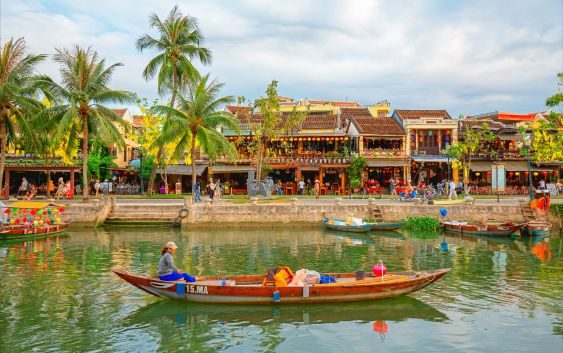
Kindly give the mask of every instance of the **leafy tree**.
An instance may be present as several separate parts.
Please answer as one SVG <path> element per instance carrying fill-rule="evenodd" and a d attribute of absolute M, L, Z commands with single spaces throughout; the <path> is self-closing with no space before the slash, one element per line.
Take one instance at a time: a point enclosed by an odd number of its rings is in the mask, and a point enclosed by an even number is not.
<path fill-rule="evenodd" d="M 180 88 L 184 87 L 186 82 L 190 82 L 193 75 L 198 76 L 197 72 L 191 61 L 196 58 L 203 64 L 211 63 L 211 52 L 206 48 L 200 46 L 203 38 L 198 26 L 196 18 L 189 16 L 184 16 L 175 5 L 163 22 L 155 13 L 149 17 L 149 25 L 160 33 L 158 39 L 146 34 L 137 40 L 136 46 L 139 51 L 150 50 L 158 51 L 158 55 L 150 60 L 143 72 L 143 76 L 147 80 L 157 77 L 158 92 L 162 95 L 168 92 L 172 93 L 169 104 L 169 108 L 174 108 L 176 97 Z M 154 182 L 158 163 L 155 163 L 149 179 L 148 191 L 151 195 L 154 191 Z M 164 156 L 165 146 L 160 146 L 157 151 L 156 160 L 158 161 Z"/>
<path fill-rule="evenodd" d="M 352 157 L 351 162 L 347 169 L 347 174 L 349 182 L 351 193 L 352 194 L 354 189 L 362 185 L 363 177 L 363 172 L 367 165 L 366 161 L 363 157 L 359 156 Z"/>
<path fill-rule="evenodd" d="M 169 144 L 173 145 L 172 159 L 178 160 L 187 154 L 186 161 L 192 165 L 192 186 L 196 181 L 195 153 L 197 148 L 208 156 L 210 160 L 215 160 L 220 154 L 226 154 L 232 157 L 236 156 L 236 149 L 217 129 L 221 126 L 238 131 L 237 123 L 232 114 L 219 109 L 234 100 L 231 96 L 218 97 L 223 84 L 209 78 L 209 74 L 197 78 L 192 82 L 187 84 L 187 96 L 178 95 L 178 104 L 174 109 L 164 105 L 157 105 L 152 110 L 157 114 L 168 116 L 164 124 L 163 131 L 157 140 L 157 146 Z"/>
<path fill-rule="evenodd" d="M 255 120 L 250 109 L 237 112 L 237 117 L 239 121 L 248 123 L 252 128 L 253 139 L 249 145 L 248 151 L 251 156 L 256 162 L 256 181 L 260 180 L 266 168 L 264 168 L 264 158 L 267 154 L 269 142 L 273 139 L 295 130 L 308 113 L 308 110 L 304 112 L 298 112 L 295 108 L 290 114 L 283 116 L 279 111 L 280 107 L 277 89 L 278 81 L 273 80 L 267 87 L 265 92 L 265 96 L 255 100 L 254 105 L 258 113 L 260 114 L 259 121 Z M 245 101 L 245 97 L 239 98 L 239 103 Z"/>
<path fill-rule="evenodd" d="M 490 131 L 489 124 L 486 122 L 473 126 L 472 122 L 476 122 L 476 120 L 471 120 L 460 123 L 466 125 L 460 134 L 460 138 L 455 145 L 451 146 L 448 150 L 448 155 L 452 158 L 457 159 L 463 170 L 463 177 L 465 193 L 468 193 L 469 179 L 469 172 L 471 168 L 472 159 L 476 152 L 482 150 L 492 141 L 496 139 L 496 136 Z M 493 155 L 496 151 L 489 151 Z"/>
<path fill-rule="evenodd" d="M 89 198 L 87 177 L 89 146 L 89 140 L 95 138 L 106 146 L 117 145 L 124 149 L 124 140 L 118 126 L 127 131 L 130 125 L 104 104 L 118 103 L 122 104 L 134 101 L 134 95 L 130 92 L 111 89 L 107 86 L 115 69 L 123 64 L 118 63 L 106 67 L 105 59 L 99 58 L 98 53 L 91 48 L 84 49 L 76 46 L 70 49 L 56 49 L 55 60 L 60 66 L 62 85 L 57 84 L 49 80 L 44 80 L 40 83 L 47 91 L 52 92 L 57 102 L 63 102 L 46 109 L 39 115 L 39 119 L 53 115 L 57 123 L 57 129 L 54 136 L 55 141 L 72 145 L 82 138 L 82 154 L 83 158 L 82 175 L 83 196 L 85 201 Z"/>
<path fill-rule="evenodd" d="M 30 128 L 28 118 L 36 113 L 41 107 L 41 103 L 37 101 L 35 95 L 38 91 L 36 69 L 37 65 L 45 59 L 45 55 L 34 55 L 28 54 L 26 45 L 23 37 L 16 40 L 10 39 L 0 50 L 0 155 L 0 188 L 3 184 L 3 178 L 6 161 L 6 153 L 8 145 L 8 138 L 13 139 L 17 135 L 29 144 L 36 145 L 33 133 Z"/>

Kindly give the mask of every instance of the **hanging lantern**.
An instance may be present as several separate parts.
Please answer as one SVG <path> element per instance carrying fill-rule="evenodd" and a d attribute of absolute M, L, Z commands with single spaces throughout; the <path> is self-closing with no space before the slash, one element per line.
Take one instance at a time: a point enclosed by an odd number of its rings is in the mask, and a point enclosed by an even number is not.
<path fill-rule="evenodd" d="M 491 175 L 492 173 L 493 172 L 489 171 L 488 170 L 487 175 Z"/>
<path fill-rule="evenodd" d="M 311 137 L 310 137 L 306 139 L 308 140 L 306 141 L 311 141 Z"/>
<path fill-rule="evenodd" d="M 535 176 L 538 176 L 539 175 L 538 172 L 533 172 L 534 177 Z"/>
<path fill-rule="evenodd" d="M 542 173 L 544 176 L 547 175 L 547 171 L 542 171 Z"/>
<path fill-rule="evenodd" d="M 344 140 L 347 141 L 350 139 L 347 137 L 345 137 Z"/>
<path fill-rule="evenodd" d="M 424 137 L 423 136 L 419 136 L 419 142 L 422 143 L 424 139 Z"/>
<path fill-rule="evenodd" d="M 512 172 L 510 172 L 508 173 L 510 177 L 511 177 L 515 174 Z"/>
<path fill-rule="evenodd" d="M 529 172 L 527 171 L 525 171 L 525 175 L 528 176 Z"/>
<path fill-rule="evenodd" d="M 475 174 L 476 176 L 480 176 L 482 174 L 480 172 L 476 172 Z"/>
<path fill-rule="evenodd" d="M 293 137 L 292 137 L 288 139 L 290 140 L 289 141 L 293 142 L 291 141 L 293 141 Z"/>
<path fill-rule="evenodd" d="M 518 176 L 520 175 L 520 172 L 515 172 L 515 175 Z"/>

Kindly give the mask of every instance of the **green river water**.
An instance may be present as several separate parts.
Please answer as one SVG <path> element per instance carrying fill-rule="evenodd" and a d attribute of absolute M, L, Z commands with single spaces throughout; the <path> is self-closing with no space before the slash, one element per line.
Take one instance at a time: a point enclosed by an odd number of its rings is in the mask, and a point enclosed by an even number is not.
<path fill-rule="evenodd" d="M 454 236 L 445 236 L 449 251 L 441 251 L 442 236 L 391 233 L 356 235 L 326 231 L 320 228 L 264 229 L 213 228 L 193 231 L 156 228 L 123 227 L 92 230 L 70 230 L 67 237 L 33 242 L 0 245 L 0 352 L 535 352 L 563 352 L 563 322 L 562 239 L 555 236 L 546 239 L 496 240 Z M 404 297 L 370 302 L 341 304 L 248 306 L 198 305 L 155 298 L 130 286 L 111 273 L 110 268 L 117 267 L 141 273 L 155 273 L 160 249 L 170 239 L 180 246 L 175 256 L 176 265 L 196 275 L 264 273 L 267 268 L 277 265 L 287 265 L 294 269 L 307 268 L 325 272 L 352 272 L 361 268 L 368 270 L 381 258 L 390 271 L 453 268 L 445 278 L 420 291 Z"/>

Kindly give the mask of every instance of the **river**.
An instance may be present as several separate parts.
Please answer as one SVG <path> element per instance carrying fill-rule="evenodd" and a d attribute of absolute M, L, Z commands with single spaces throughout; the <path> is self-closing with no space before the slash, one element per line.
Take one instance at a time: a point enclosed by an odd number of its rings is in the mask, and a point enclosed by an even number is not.
<path fill-rule="evenodd" d="M 320 228 L 208 229 L 191 231 L 183 229 L 122 227 L 91 230 L 70 230 L 67 236 L 55 239 L 13 244 L 0 244 L 0 274 L 4 281 L 0 287 L 0 352 L 307 352 L 563 352 L 563 322 L 562 239 L 554 236 L 544 239 L 500 240 L 426 234 L 374 233 L 370 235 L 353 235 L 326 231 Z M 453 268 L 445 278 L 422 290 L 405 297 L 369 302 L 344 304 L 248 306 L 198 305 L 155 298 L 130 286 L 111 273 L 110 268 L 116 267 L 142 273 L 155 273 L 161 247 L 170 239 L 179 246 L 175 256 L 176 265 L 196 275 L 264 273 L 269 266 L 286 265 L 294 269 L 307 268 L 325 272 L 352 272 L 359 269 L 368 270 L 381 258 L 390 271 Z M 442 242 L 447 243 L 447 251 L 442 251 Z"/>

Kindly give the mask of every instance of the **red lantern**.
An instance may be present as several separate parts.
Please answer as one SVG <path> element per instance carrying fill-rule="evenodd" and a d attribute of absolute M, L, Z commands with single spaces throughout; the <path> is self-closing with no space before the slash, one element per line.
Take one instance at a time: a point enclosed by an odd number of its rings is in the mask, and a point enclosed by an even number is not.
<path fill-rule="evenodd" d="M 492 173 L 493 172 L 489 171 L 488 170 L 487 175 L 491 175 Z"/>
<path fill-rule="evenodd" d="M 30 215 L 36 215 L 37 213 L 38 212 L 34 209 L 33 210 L 32 209 L 30 213 L 32 214 Z"/>
<path fill-rule="evenodd" d="M 511 176 L 511 177 L 515 174 L 513 172 L 509 172 L 509 176 Z"/>
<path fill-rule="evenodd" d="M 7 214 L 11 213 L 11 210 L 7 208 L 8 209 L 5 209 L 4 213 Z"/>
<path fill-rule="evenodd" d="M 65 208 L 64 207 L 60 207 L 58 210 L 60 211 L 58 212 L 62 212 L 61 213 L 65 211 Z"/>
<path fill-rule="evenodd" d="M 543 171 L 542 173 L 543 175 L 547 175 L 547 171 Z"/>
<path fill-rule="evenodd" d="M 123 174 L 126 175 L 129 173 L 126 171 L 124 171 Z"/>

